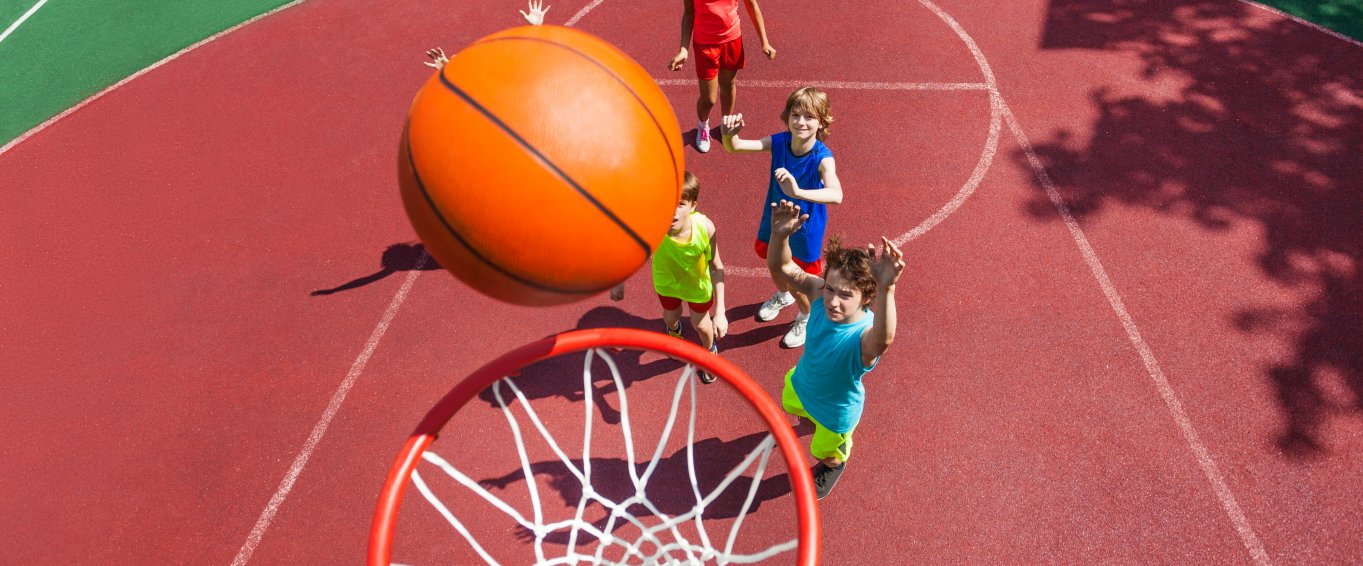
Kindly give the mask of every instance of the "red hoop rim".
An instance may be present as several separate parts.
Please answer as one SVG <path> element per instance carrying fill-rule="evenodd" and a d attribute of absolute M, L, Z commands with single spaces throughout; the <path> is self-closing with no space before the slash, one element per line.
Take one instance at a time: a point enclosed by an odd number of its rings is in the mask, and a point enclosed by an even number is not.
<path fill-rule="evenodd" d="M 593 348 L 622 347 L 650 350 L 677 358 L 717 376 L 740 392 L 770 428 L 788 465 L 797 506 L 798 534 L 797 565 L 814 566 L 818 563 L 820 535 L 817 504 L 810 469 L 804 465 L 805 459 L 797 438 L 783 412 L 758 384 L 735 365 L 693 343 L 658 333 L 635 329 L 606 328 L 569 331 L 542 339 L 513 350 L 482 366 L 452 388 L 425 416 L 398 453 L 383 486 L 371 527 L 368 561 L 369 566 L 390 565 L 398 511 L 413 471 L 422 454 L 436 438 L 448 420 L 481 391 L 514 371 L 544 359 Z"/>

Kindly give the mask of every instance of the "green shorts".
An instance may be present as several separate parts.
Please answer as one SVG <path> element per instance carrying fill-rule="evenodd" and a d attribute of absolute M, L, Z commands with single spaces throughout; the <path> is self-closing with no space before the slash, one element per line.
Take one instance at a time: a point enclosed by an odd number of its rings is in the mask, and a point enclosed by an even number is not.
<path fill-rule="evenodd" d="M 815 431 L 810 446 L 811 453 L 815 458 L 822 459 L 836 457 L 845 462 L 850 456 L 852 445 L 852 437 L 855 427 L 844 434 L 835 432 L 825 427 L 807 413 L 792 385 L 791 381 L 795 368 L 791 368 L 785 375 L 782 396 L 782 403 L 784 410 L 788 413 L 807 419 L 815 425 Z"/>

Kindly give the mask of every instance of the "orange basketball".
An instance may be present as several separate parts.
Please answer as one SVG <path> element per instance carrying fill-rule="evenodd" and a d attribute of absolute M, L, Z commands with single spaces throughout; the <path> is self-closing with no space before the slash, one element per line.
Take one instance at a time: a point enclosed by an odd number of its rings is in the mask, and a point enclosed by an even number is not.
<path fill-rule="evenodd" d="M 665 235 L 679 198 L 684 166 L 679 128 L 670 104 L 649 74 L 626 54 L 588 33 L 557 26 L 525 26 L 490 35 L 464 48 L 421 88 L 411 106 L 399 154 L 400 187 L 405 209 L 419 237 L 436 260 L 465 283 L 494 298 L 521 305 L 551 305 L 572 302 L 605 291 L 637 271 Z"/>

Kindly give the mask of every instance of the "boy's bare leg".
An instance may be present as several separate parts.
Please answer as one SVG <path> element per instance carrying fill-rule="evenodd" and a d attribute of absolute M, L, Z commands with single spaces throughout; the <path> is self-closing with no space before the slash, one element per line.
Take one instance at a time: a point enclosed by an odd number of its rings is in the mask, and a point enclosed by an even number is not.
<path fill-rule="evenodd" d="M 720 69 L 718 73 L 718 93 L 721 109 L 721 115 L 725 116 L 734 114 L 736 98 L 736 76 L 737 70 Z"/>
<path fill-rule="evenodd" d="M 823 464 L 831 468 L 835 468 L 843 463 L 843 460 L 838 457 L 834 456 L 826 458 L 819 459 Z"/>
<path fill-rule="evenodd" d="M 690 316 L 693 325 L 700 337 L 700 343 L 705 349 L 710 349 L 714 342 L 714 337 L 715 331 L 713 321 L 708 312 L 697 313 L 693 311 Z"/>
<path fill-rule="evenodd" d="M 674 310 L 664 310 L 663 315 L 663 319 L 667 328 L 670 330 L 677 327 L 682 314 L 682 309 L 680 307 Z"/>
<path fill-rule="evenodd" d="M 706 122 L 719 96 L 719 84 L 717 80 L 698 80 L 699 90 L 699 96 L 697 102 L 697 116 L 699 122 Z"/>

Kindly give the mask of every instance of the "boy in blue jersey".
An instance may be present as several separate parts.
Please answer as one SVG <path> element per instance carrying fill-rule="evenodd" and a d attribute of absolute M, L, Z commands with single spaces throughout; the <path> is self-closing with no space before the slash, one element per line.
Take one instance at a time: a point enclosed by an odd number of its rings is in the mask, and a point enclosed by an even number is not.
<path fill-rule="evenodd" d="M 836 236 L 830 239 L 824 253 L 827 264 L 827 278 L 810 275 L 793 262 L 787 240 L 811 218 L 794 203 L 784 200 L 771 206 L 768 268 L 791 289 L 814 298 L 808 325 L 808 341 L 797 365 L 786 374 L 781 403 L 787 412 L 810 420 L 815 426 L 810 453 L 821 461 L 812 468 L 817 497 L 821 499 L 829 493 L 845 468 L 852 446 L 852 434 L 860 419 L 864 403 L 863 375 L 872 370 L 894 339 L 896 324 L 894 286 L 905 266 L 901 251 L 884 236 L 879 256 L 869 243 L 866 249 L 842 248 Z"/>
<path fill-rule="evenodd" d="M 727 151 L 734 153 L 769 151 L 771 155 L 771 175 L 755 245 L 756 253 L 766 260 L 771 236 L 768 209 L 783 199 L 792 200 L 809 215 L 809 220 L 790 237 L 790 246 L 795 264 L 812 276 L 821 275 L 823 270 L 821 254 L 827 217 L 826 205 L 841 203 L 843 194 L 831 151 L 823 144 L 833 120 L 827 95 L 815 87 L 801 87 L 790 93 L 781 117 L 788 130 L 757 140 L 747 140 L 737 137 L 744 124 L 742 114 L 725 116 L 722 125 L 723 142 Z M 790 289 L 774 270 L 772 276 L 777 291 L 758 310 L 757 321 L 773 320 L 783 308 L 795 303 L 800 313 L 781 341 L 784 346 L 793 348 L 804 345 L 811 300 L 797 289 Z"/>

